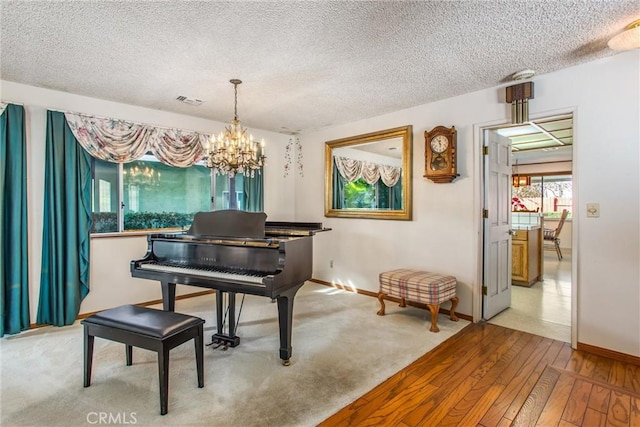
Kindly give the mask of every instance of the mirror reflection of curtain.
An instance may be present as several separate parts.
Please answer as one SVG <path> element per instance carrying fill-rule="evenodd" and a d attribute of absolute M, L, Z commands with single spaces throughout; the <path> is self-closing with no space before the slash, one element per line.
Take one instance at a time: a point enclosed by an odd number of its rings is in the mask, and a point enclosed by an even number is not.
<path fill-rule="evenodd" d="M 377 185 L 378 203 L 377 209 L 398 210 L 402 210 L 402 181 L 400 180 L 392 187 L 387 186 L 382 180 L 379 180 L 376 185 Z"/>
<path fill-rule="evenodd" d="M 68 124 L 62 112 L 47 111 L 44 214 L 40 292 L 36 323 L 41 324 L 51 324 L 57 326 L 71 325 L 76 320 L 81 302 L 89 291 L 90 230 L 92 220 L 91 197 L 91 157 L 78 142 Z"/>
<path fill-rule="evenodd" d="M 396 183 L 391 189 L 391 202 L 392 200 L 391 209 L 394 210 L 399 210 L 403 209 L 403 194 L 401 173 Z"/>
<path fill-rule="evenodd" d="M 364 161 L 342 157 L 334 156 L 333 159 L 339 173 L 347 182 L 353 182 L 361 178 L 368 184 L 373 185 L 381 179 L 388 187 L 392 187 L 399 181 L 401 174 L 401 168 L 396 166 L 385 165 Z"/>
<path fill-rule="evenodd" d="M 0 103 L 0 183 L 2 193 L 0 215 L 0 262 L 1 300 L 0 311 L 0 337 L 6 334 L 15 334 L 30 328 L 29 297 L 27 219 L 27 179 L 25 117 L 24 107 L 19 105 Z"/>
<path fill-rule="evenodd" d="M 384 184 L 380 179 L 376 184 L 377 188 L 376 190 L 377 194 L 377 209 L 383 209 L 387 210 L 392 209 L 391 204 L 392 206 L 392 196 L 391 198 L 392 189 Z"/>
<path fill-rule="evenodd" d="M 333 179 L 333 188 L 332 209 L 343 209 L 344 205 L 344 185 L 346 181 L 342 176 L 339 171 L 336 163 L 334 162 L 332 175 Z"/>

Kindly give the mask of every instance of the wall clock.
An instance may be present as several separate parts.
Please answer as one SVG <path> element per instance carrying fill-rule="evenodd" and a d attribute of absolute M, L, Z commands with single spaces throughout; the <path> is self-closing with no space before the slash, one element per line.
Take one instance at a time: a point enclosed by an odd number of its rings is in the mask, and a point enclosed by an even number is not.
<path fill-rule="evenodd" d="M 436 183 L 450 183 L 458 176 L 456 159 L 457 151 L 457 139 L 455 125 L 450 128 L 442 126 L 438 126 L 429 131 L 425 131 L 425 172 L 424 176 Z"/>

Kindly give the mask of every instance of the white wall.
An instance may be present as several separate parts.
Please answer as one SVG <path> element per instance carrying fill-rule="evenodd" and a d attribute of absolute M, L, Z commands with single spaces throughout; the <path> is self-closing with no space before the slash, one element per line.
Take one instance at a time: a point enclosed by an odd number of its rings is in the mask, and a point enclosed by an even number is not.
<path fill-rule="evenodd" d="M 29 250 L 30 303 L 31 321 L 35 322 L 38 301 L 42 244 L 44 165 L 46 114 L 47 109 L 76 112 L 116 118 L 141 123 L 206 132 L 220 132 L 226 124 L 209 120 L 144 108 L 19 84 L 0 80 L 0 100 L 25 105 L 27 126 L 27 143 Z M 131 260 L 142 258 L 146 252 L 146 236 L 124 236 L 119 237 L 97 237 L 91 239 L 90 292 L 81 304 L 80 313 L 87 313 L 123 304 L 144 302 L 161 298 L 159 282 L 131 278 L 129 264 Z M 289 136 L 261 130 L 251 130 L 253 134 L 267 141 L 266 151 L 267 161 L 265 168 L 265 210 L 269 220 L 293 220 L 294 195 L 291 189 L 294 185 L 293 174 L 284 179 L 285 149 Z M 203 288 L 178 287 L 178 295 L 203 290 Z"/>
<path fill-rule="evenodd" d="M 480 280 L 481 191 L 480 127 L 509 122 L 509 110 L 504 101 L 504 89 L 496 87 L 374 118 L 306 133 L 301 136 L 305 153 L 305 176 L 296 181 L 296 215 L 299 219 L 322 221 L 333 230 L 315 238 L 314 278 L 349 285 L 374 292 L 378 291 L 378 275 L 381 271 L 401 267 L 415 267 L 454 275 L 458 278 L 459 312 L 478 317 Z M 636 50 L 537 77 L 535 97 L 530 103 L 531 117 L 549 116 L 562 112 L 574 112 L 574 196 L 573 243 L 578 342 L 640 357 L 640 153 L 639 98 L 640 52 Z M 413 222 L 343 218 L 323 218 L 324 141 L 401 126 L 413 124 Z M 458 133 L 458 160 L 460 177 L 450 184 L 436 184 L 422 177 L 424 169 L 424 132 L 438 125 L 456 126 Z M 593 202 L 600 203 L 601 218 L 586 218 L 585 205 Z"/>

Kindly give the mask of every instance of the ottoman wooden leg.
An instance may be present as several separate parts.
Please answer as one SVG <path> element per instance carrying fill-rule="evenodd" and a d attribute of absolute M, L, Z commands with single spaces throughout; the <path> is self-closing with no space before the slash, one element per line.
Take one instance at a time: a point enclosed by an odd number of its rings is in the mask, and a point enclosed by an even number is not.
<path fill-rule="evenodd" d="M 381 307 L 377 313 L 377 315 L 383 316 L 384 314 L 385 316 L 385 307 L 384 298 L 385 294 L 381 292 L 379 292 L 378 297 Z"/>
<path fill-rule="evenodd" d="M 428 309 L 431 311 L 431 324 L 430 331 L 433 332 L 439 332 L 439 329 L 437 325 L 437 318 L 439 311 L 439 305 L 440 304 L 436 305 L 427 304 Z"/>
<path fill-rule="evenodd" d="M 458 319 L 455 313 L 455 308 L 456 310 L 459 301 L 457 296 L 454 296 L 451 300 L 452 306 L 451 304 L 450 315 L 450 319 L 453 321 L 458 321 Z"/>
<path fill-rule="evenodd" d="M 401 298 L 401 300 L 399 306 L 400 307 L 406 307 L 406 302 L 404 298 Z"/>

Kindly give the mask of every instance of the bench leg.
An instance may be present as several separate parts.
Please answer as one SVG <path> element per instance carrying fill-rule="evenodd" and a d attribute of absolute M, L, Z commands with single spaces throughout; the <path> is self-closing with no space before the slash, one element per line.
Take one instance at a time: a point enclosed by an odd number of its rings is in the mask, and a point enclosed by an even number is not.
<path fill-rule="evenodd" d="M 451 304 L 450 313 L 450 319 L 453 321 L 457 321 L 459 320 L 455 313 L 459 300 L 457 296 L 454 296 L 451 300 L 452 306 Z"/>
<path fill-rule="evenodd" d="M 130 345 L 126 345 L 126 364 L 127 366 L 131 366 L 132 364 L 132 346 Z"/>
<path fill-rule="evenodd" d="M 378 295 L 378 299 L 381 306 L 381 307 L 377 313 L 377 315 L 384 316 L 385 314 L 385 307 L 384 298 L 385 294 L 383 292 L 379 292 Z"/>
<path fill-rule="evenodd" d="M 87 325 L 84 328 L 84 387 L 89 387 L 91 382 L 92 366 L 92 361 L 94 345 L 94 336 L 89 334 Z"/>
<path fill-rule="evenodd" d="M 163 343 L 162 349 L 158 353 L 159 384 L 160 393 L 160 397 L 161 415 L 166 415 L 168 407 L 168 403 L 169 361 L 169 348 Z"/>
<path fill-rule="evenodd" d="M 198 335 L 196 336 L 194 341 L 196 357 L 197 372 L 198 386 L 200 388 L 204 387 L 203 362 L 203 327 L 201 324 L 198 328 Z"/>
<path fill-rule="evenodd" d="M 400 307 L 404 307 L 402 308 L 406 307 L 406 303 L 405 298 L 401 298 L 401 300 L 399 306 Z"/>
<path fill-rule="evenodd" d="M 439 329 L 437 325 L 437 318 L 439 311 L 439 304 L 435 305 L 427 304 L 427 306 L 431 313 L 431 324 L 430 331 L 433 332 L 439 332 Z"/>

